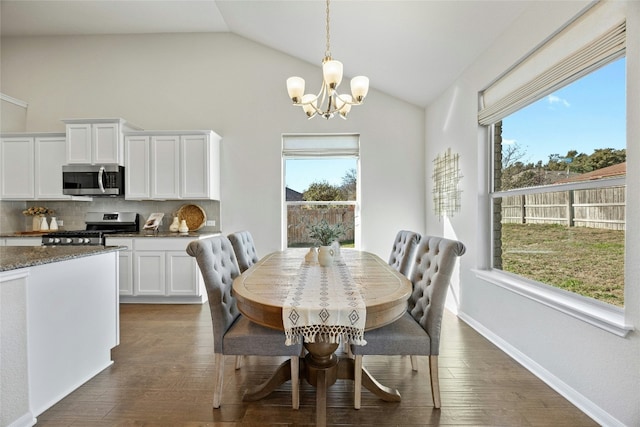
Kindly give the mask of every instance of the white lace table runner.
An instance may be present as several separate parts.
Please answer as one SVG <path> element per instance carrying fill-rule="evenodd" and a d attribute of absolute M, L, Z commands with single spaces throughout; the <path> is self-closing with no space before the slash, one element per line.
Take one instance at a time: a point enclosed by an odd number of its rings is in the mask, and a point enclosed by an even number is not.
<path fill-rule="evenodd" d="M 340 258 L 328 267 L 322 267 L 315 263 L 302 262 L 295 284 L 290 290 L 284 303 L 283 310 L 283 319 L 287 346 L 300 342 L 301 337 L 305 342 L 326 341 L 333 343 L 339 343 L 341 338 L 356 345 L 365 345 L 364 334 L 364 329 L 366 321 L 366 306 L 359 289 L 352 279 L 345 263 Z"/>

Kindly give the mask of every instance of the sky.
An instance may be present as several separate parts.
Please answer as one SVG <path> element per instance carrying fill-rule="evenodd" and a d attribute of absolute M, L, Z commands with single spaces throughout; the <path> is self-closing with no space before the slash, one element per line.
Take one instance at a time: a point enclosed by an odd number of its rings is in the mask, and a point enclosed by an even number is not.
<path fill-rule="evenodd" d="M 338 186 L 342 184 L 342 179 L 349 169 L 357 169 L 357 159 L 353 158 L 342 158 L 338 159 L 324 159 L 320 160 L 310 159 L 299 159 L 293 160 L 289 158 L 286 162 L 286 186 L 298 192 L 303 193 L 308 187 L 313 182 L 327 181 L 329 184 Z"/>
<path fill-rule="evenodd" d="M 503 120 L 503 145 L 517 143 L 526 155 L 520 160 L 524 163 L 537 163 L 538 159 L 547 164 L 550 154 L 558 154 L 563 158 L 570 149 L 589 155 L 597 148 L 608 148 L 621 149 L 626 147 L 625 66 L 625 59 L 621 58 L 599 69 L 513 114 Z"/>
<path fill-rule="evenodd" d="M 621 58 L 601 68 L 513 114 L 503 120 L 503 144 L 517 143 L 524 153 L 523 163 L 537 163 L 539 159 L 546 164 L 550 155 L 557 154 L 563 158 L 570 149 L 589 155 L 597 148 L 608 148 L 621 149 L 626 147 L 625 59 Z M 353 158 L 346 159 L 306 159 L 286 160 L 286 185 L 302 194 L 312 182 L 326 181 L 330 184 L 338 186 L 349 169 L 356 169 L 357 160 Z"/>

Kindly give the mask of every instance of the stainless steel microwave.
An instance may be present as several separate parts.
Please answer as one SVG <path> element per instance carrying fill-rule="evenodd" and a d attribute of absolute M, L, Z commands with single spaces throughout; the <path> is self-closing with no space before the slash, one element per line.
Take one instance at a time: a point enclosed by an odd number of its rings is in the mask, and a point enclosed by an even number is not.
<path fill-rule="evenodd" d="M 124 171 L 124 167 L 117 164 L 97 165 L 73 164 L 71 165 L 63 165 L 62 169 L 63 183 L 63 194 L 67 195 L 84 196 L 119 196 L 124 195 L 124 184 L 125 178 Z"/>

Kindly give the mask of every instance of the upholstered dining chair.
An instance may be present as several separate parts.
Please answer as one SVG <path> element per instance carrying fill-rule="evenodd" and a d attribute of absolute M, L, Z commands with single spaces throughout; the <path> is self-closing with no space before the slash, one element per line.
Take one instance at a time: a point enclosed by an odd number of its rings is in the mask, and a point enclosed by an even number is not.
<path fill-rule="evenodd" d="M 291 356 L 292 407 L 297 410 L 299 406 L 299 356 L 301 352 L 301 344 L 286 346 L 284 332 L 261 326 L 250 321 L 239 312 L 232 291 L 233 280 L 240 275 L 238 264 L 231 242 L 224 236 L 215 236 L 209 238 L 191 241 L 187 247 L 186 252 L 196 258 L 198 266 L 205 282 L 213 327 L 214 361 L 214 387 L 213 408 L 219 408 L 221 403 L 224 367 L 224 357 L 228 355 Z"/>
<path fill-rule="evenodd" d="M 429 356 L 430 378 L 434 408 L 441 408 L 439 385 L 438 361 L 441 326 L 445 302 L 450 281 L 458 257 L 464 254 L 466 248 L 461 242 L 433 236 L 423 236 L 416 249 L 409 278 L 413 289 L 408 301 L 408 310 L 400 319 L 384 327 L 365 332 L 364 338 L 367 342 L 365 346 L 351 345 L 351 351 L 355 358 L 354 389 L 354 407 L 359 410 L 361 402 L 362 362 L 363 355 L 410 355 L 413 370 L 417 370 L 417 355 Z"/>
<path fill-rule="evenodd" d="M 258 261 L 258 257 L 253 238 L 249 231 L 238 231 L 228 235 L 229 240 L 230 240 L 237 258 L 241 274 Z"/>
<path fill-rule="evenodd" d="M 408 277 L 412 259 L 416 248 L 421 239 L 421 235 L 415 232 L 406 230 L 400 230 L 397 234 L 394 240 L 391 253 L 389 259 L 388 264 L 402 274 Z"/>

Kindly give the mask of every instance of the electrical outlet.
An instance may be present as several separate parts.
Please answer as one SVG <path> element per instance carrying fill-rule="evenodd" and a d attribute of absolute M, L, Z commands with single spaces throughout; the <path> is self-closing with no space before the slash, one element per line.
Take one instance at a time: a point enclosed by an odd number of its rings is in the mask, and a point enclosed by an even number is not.
<path fill-rule="evenodd" d="M 212 227 L 216 225 L 216 221 L 214 220 L 207 220 L 206 222 L 206 226 L 210 226 Z"/>
<path fill-rule="evenodd" d="M 64 225 L 64 221 L 62 220 L 57 220 L 58 226 L 61 227 Z"/>

